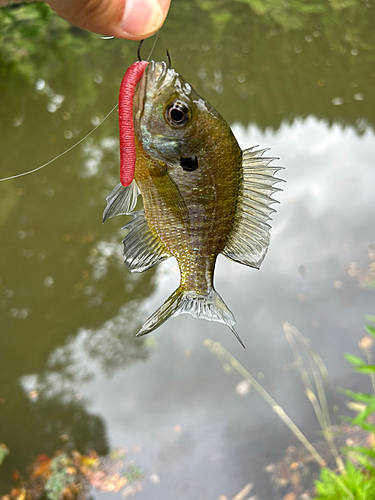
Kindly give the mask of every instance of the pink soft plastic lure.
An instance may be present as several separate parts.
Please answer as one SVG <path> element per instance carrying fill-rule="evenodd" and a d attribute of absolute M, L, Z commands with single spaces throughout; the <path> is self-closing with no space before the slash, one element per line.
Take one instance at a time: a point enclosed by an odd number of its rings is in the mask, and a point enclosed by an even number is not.
<path fill-rule="evenodd" d="M 122 185 L 126 186 L 130 185 L 134 177 L 136 156 L 134 134 L 133 111 L 133 102 L 135 90 L 137 84 L 141 78 L 148 63 L 147 61 L 137 61 L 128 68 L 124 76 L 120 87 L 119 96 L 119 103 L 118 107 L 119 115 L 120 145 L 120 180 Z"/>

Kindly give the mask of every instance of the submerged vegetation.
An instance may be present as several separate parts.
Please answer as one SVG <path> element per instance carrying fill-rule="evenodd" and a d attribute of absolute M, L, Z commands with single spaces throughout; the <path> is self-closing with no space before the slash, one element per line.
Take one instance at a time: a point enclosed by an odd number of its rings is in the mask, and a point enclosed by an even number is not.
<path fill-rule="evenodd" d="M 59 451 L 52 457 L 45 455 L 38 456 L 29 468 L 26 479 L 17 471 L 13 471 L 13 478 L 16 485 L 9 494 L 2 496 L 0 500 L 38 500 L 44 498 L 51 500 L 71 500 L 76 499 L 83 500 L 91 498 L 91 489 L 98 491 L 114 493 L 121 493 L 122 498 L 127 498 L 142 490 L 141 481 L 143 473 L 133 461 L 128 460 L 125 450 L 119 449 L 113 450 L 107 457 L 100 457 L 94 452 L 82 455 L 76 450 L 63 449 Z"/>

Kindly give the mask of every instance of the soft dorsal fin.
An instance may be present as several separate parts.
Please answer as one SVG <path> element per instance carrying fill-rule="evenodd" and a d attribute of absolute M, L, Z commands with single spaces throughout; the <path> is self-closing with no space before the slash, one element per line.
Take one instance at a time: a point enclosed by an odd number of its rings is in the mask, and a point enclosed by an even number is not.
<path fill-rule="evenodd" d="M 264 152 L 268 149 L 253 151 L 254 147 L 250 149 L 243 151 L 242 166 L 242 179 L 232 228 L 225 246 L 221 253 L 230 259 L 248 266 L 259 268 L 266 254 L 270 241 L 269 226 L 267 222 L 270 218 L 270 214 L 275 211 L 270 205 L 278 202 L 271 197 L 273 193 L 281 190 L 273 185 L 283 180 L 273 176 L 283 167 L 270 167 L 269 164 L 277 158 L 263 157 Z"/>
<path fill-rule="evenodd" d="M 132 212 L 133 219 L 122 228 L 130 231 L 123 240 L 124 248 L 124 262 L 131 272 L 142 272 L 169 258 L 171 255 L 156 234 L 151 231 L 148 224 L 143 211 Z"/>
<path fill-rule="evenodd" d="M 128 214 L 134 209 L 136 205 L 139 192 L 138 187 L 134 179 L 129 186 L 124 186 L 120 183 L 113 189 L 106 199 L 107 205 L 104 211 L 103 216 L 103 223 L 108 219 L 118 215 L 123 215 Z"/>

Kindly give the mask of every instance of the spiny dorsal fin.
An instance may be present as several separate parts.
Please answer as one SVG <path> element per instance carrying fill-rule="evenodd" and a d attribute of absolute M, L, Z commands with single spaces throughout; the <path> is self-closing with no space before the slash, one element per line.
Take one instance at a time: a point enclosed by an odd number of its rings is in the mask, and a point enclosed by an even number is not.
<path fill-rule="evenodd" d="M 134 180 L 130 185 L 125 187 L 120 183 L 113 189 L 106 199 L 107 205 L 104 211 L 103 216 L 103 223 L 108 219 L 118 215 L 123 215 L 128 214 L 134 209 L 136 205 L 139 193 L 138 186 Z"/>
<path fill-rule="evenodd" d="M 142 272 L 150 268 L 167 259 L 171 256 L 161 240 L 151 231 L 149 227 L 143 211 L 132 212 L 133 220 L 126 224 L 122 229 L 127 229 L 129 232 L 123 240 L 124 248 L 124 262 L 131 272 Z"/>
<path fill-rule="evenodd" d="M 222 253 L 228 258 L 235 261 L 252 267 L 259 268 L 266 254 L 270 241 L 269 226 L 267 222 L 270 218 L 270 214 L 275 211 L 270 205 L 278 202 L 271 197 L 273 193 L 281 190 L 273 185 L 283 180 L 273 176 L 283 167 L 270 167 L 269 165 L 275 158 L 263 157 L 264 152 L 268 149 L 253 151 L 254 147 L 244 151 L 242 161 L 243 175 L 233 222 L 233 227 Z"/>

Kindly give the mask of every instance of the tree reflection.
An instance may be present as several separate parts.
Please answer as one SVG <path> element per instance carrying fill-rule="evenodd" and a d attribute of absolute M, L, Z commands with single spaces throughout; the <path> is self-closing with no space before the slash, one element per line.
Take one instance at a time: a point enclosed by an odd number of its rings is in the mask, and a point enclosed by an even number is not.
<path fill-rule="evenodd" d="M 172 47 L 173 65 L 216 107 L 223 113 L 229 122 L 239 121 L 245 125 L 256 122 L 261 128 L 271 127 L 277 129 L 283 121 L 292 122 L 295 117 L 315 116 L 328 122 L 354 126 L 362 134 L 367 125 L 374 126 L 375 95 L 372 91 L 375 75 L 373 66 L 375 49 L 374 10 L 372 3 L 355 1 L 345 2 L 334 0 L 309 4 L 299 0 L 291 2 L 246 0 L 232 2 L 226 1 L 196 1 L 173 4 L 167 21 L 163 28 L 153 58 L 164 59 L 164 45 Z M 97 77 L 104 79 L 100 88 L 102 99 L 106 88 L 115 93 L 125 69 L 136 57 L 136 45 L 120 40 L 106 41 L 70 27 L 50 13 L 46 13 L 37 6 L 28 6 L 15 10 L 13 28 L 0 49 L 0 71 L 24 74 L 32 81 L 43 75 L 58 92 L 69 86 L 75 113 L 83 116 L 98 98 L 98 81 L 87 68 L 95 68 Z M 29 37 L 19 38 L 19 31 L 28 25 L 31 14 L 38 17 L 37 28 Z M 47 31 L 50 41 L 47 51 L 44 42 Z M 3 10 L 12 20 L 12 9 Z M 237 97 L 228 101 L 228 97 L 232 92 Z M 27 50 L 19 54 L 23 42 Z M 79 64 L 85 54 L 86 65 Z M 191 36 L 190 26 L 194 26 L 194 37 Z M 23 13 L 25 23 L 18 22 Z M 56 66 L 56 52 L 59 62 Z"/>

